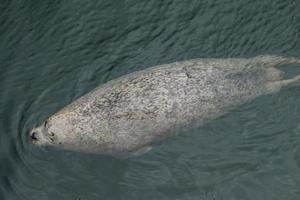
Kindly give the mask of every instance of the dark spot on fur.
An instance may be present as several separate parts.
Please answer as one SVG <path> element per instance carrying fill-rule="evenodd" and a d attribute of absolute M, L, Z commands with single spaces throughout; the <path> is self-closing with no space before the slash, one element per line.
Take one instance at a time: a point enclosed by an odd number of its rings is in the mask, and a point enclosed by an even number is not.
<path fill-rule="evenodd" d="M 191 73 L 186 72 L 185 73 L 187 77 L 187 78 L 191 78 L 193 77 L 189 74 Z"/>

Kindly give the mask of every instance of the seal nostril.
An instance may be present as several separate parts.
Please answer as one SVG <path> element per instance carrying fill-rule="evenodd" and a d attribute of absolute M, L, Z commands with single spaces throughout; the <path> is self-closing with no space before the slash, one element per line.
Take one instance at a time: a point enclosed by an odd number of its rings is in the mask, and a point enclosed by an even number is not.
<path fill-rule="evenodd" d="M 33 140 L 37 140 L 38 138 L 37 137 L 37 133 L 35 132 L 34 131 L 31 135 L 31 139 Z"/>

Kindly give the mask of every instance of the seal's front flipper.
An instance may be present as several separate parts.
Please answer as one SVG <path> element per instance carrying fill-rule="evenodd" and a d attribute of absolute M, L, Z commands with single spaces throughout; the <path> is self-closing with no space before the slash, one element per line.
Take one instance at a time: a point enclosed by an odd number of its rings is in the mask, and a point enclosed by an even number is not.
<path fill-rule="evenodd" d="M 151 146 L 145 146 L 143 147 L 142 147 L 138 149 L 135 151 L 129 153 L 129 157 L 133 157 L 140 156 L 150 151 L 152 148 Z"/>
<path fill-rule="evenodd" d="M 286 57 L 274 55 L 260 55 L 262 56 L 258 56 L 254 57 L 252 61 L 256 63 L 265 67 L 274 67 L 279 65 L 288 64 L 300 64 L 300 60 L 299 58 L 291 57 Z"/>
<path fill-rule="evenodd" d="M 143 147 L 133 150 L 129 152 L 125 152 L 115 155 L 116 158 L 125 159 L 131 158 L 134 157 L 140 156 L 150 151 L 153 148 L 150 146 L 143 146 Z"/>

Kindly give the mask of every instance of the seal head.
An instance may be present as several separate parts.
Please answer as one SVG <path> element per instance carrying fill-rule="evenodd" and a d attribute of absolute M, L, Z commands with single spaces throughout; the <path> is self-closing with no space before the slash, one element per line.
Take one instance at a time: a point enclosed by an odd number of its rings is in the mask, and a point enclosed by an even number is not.
<path fill-rule="evenodd" d="M 31 132 L 30 133 L 30 139 L 33 145 L 38 146 L 44 147 L 49 146 L 54 146 L 62 148 L 67 148 L 69 145 L 71 141 L 72 144 L 72 134 L 69 134 L 72 132 L 72 128 L 68 122 L 68 118 L 65 118 L 64 115 L 55 115 L 46 120 L 43 124 L 37 127 L 33 128 Z"/>
<path fill-rule="evenodd" d="M 47 146 L 54 142 L 54 136 L 56 136 L 52 133 L 49 133 L 47 129 L 47 121 L 45 121 L 42 125 L 35 128 L 30 132 L 30 136 L 32 144 L 39 146 Z"/>
<path fill-rule="evenodd" d="M 36 127 L 31 130 L 29 135 L 32 144 L 39 147 L 53 147 L 61 149 L 67 149 L 71 150 L 76 149 L 80 147 L 80 143 L 77 142 L 78 138 L 77 136 L 76 138 L 76 131 L 74 131 L 74 127 L 75 127 L 73 123 L 71 123 L 72 119 L 72 114 L 71 116 L 69 112 L 59 112 L 54 115 L 46 120 L 46 121 L 39 126 Z"/>

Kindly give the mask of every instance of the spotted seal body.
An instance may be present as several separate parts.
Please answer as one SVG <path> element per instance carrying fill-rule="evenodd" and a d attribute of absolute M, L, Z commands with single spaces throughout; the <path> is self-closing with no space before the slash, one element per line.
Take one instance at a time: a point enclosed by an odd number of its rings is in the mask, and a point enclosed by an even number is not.
<path fill-rule="evenodd" d="M 154 142 L 175 134 L 178 130 L 202 124 L 209 120 L 217 118 L 236 106 L 262 95 L 278 91 L 283 87 L 299 83 L 300 77 L 298 76 L 293 79 L 282 80 L 282 71 L 275 68 L 276 65 L 288 63 L 300 63 L 298 59 L 273 56 L 259 56 L 254 58 L 244 59 L 196 59 L 157 66 L 129 74 L 110 81 L 94 89 L 49 118 L 40 126 L 30 131 L 33 144 L 40 146 L 48 146 L 88 153 L 110 154 L 114 156 L 130 154 L 148 149 L 148 146 Z"/>

